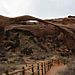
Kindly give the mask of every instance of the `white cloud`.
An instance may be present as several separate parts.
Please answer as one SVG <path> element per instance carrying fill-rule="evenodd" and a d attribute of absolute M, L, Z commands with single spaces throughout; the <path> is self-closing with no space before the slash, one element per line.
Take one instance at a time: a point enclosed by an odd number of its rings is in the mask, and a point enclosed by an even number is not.
<path fill-rule="evenodd" d="M 33 7 L 32 3 L 33 5 L 32 1 L 34 0 L 1 0 L 0 3 L 0 14 L 12 17 L 15 16 L 21 15 L 30 14 L 33 12 Z"/>
<path fill-rule="evenodd" d="M 56 17 L 60 17 L 70 15 L 68 14 L 75 15 L 74 12 L 75 14 L 75 0 L 39 0 L 35 1 L 36 3 L 35 11 L 37 7 L 38 8 L 36 12 L 36 14 L 37 14 L 41 17 L 45 18 Z M 40 13 L 39 14 L 39 12 L 40 12 Z"/>
<path fill-rule="evenodd" d="M 0 0 L 0 15 L 3 15 L 13 17 L 21 15 L 29 15 L 27 14 L 31 15 L 43 18 L 59 17 L 66 16 L 70 14 L 73 15 L 75 15 L 75 0 Z"/>

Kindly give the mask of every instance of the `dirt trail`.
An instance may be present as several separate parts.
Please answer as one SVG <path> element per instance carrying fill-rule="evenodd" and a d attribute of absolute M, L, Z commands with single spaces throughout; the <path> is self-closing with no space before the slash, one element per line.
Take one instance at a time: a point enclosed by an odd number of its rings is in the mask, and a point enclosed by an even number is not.
<path fill-rule="evenodd" d="M 57 71 L 64 70 L 65 70 L 67 66 L 68 65 L 64 65 L 63 64 L 59 65 L 55 65 L 51 67 L 50 71 L 47 71 L 49 72 L 45 75 L 56 75 L 56 74 L 59 75 L 57 73 L 59 72 Z"/>

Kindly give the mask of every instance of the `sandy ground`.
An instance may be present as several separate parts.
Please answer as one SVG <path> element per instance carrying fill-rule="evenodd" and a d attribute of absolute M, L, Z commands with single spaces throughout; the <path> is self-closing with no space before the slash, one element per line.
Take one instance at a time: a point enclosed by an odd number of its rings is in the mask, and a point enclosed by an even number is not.
<path fill-rule="evenodd" d="M 63 65 L 56 65 L 51 67 L 50 71 L 48 71 L 46 75 L 59 75 L 57 74 L 60 70 L 64 70 L 68 67 L 67 66 L 62 64 Z"/>

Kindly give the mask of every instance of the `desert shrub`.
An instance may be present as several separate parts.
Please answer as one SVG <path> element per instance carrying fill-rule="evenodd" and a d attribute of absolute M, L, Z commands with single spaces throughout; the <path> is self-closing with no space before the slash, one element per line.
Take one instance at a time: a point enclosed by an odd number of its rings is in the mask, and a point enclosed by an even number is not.
<path fill-rule="evenodd" d="M 29 54 L 33 53 L 31 46 L 30 48 L 25 46 L 26 45 L 21 45 L 21 52 L 22 54 L 31 55 Z"/>

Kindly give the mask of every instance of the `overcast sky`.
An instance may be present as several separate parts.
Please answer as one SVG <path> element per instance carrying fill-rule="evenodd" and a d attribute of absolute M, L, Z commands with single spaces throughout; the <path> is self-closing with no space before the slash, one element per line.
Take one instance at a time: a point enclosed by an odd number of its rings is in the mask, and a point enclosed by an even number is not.
<path fill-rule="evenodd" d="M 30 15 L 42 18 L 51 18 L 62 17 L 70 15 L 75 15 L 75 0 L 0 0 L 0 15 L 2 15 L 10 17 L 14 17 L 24 15 Z"/>

